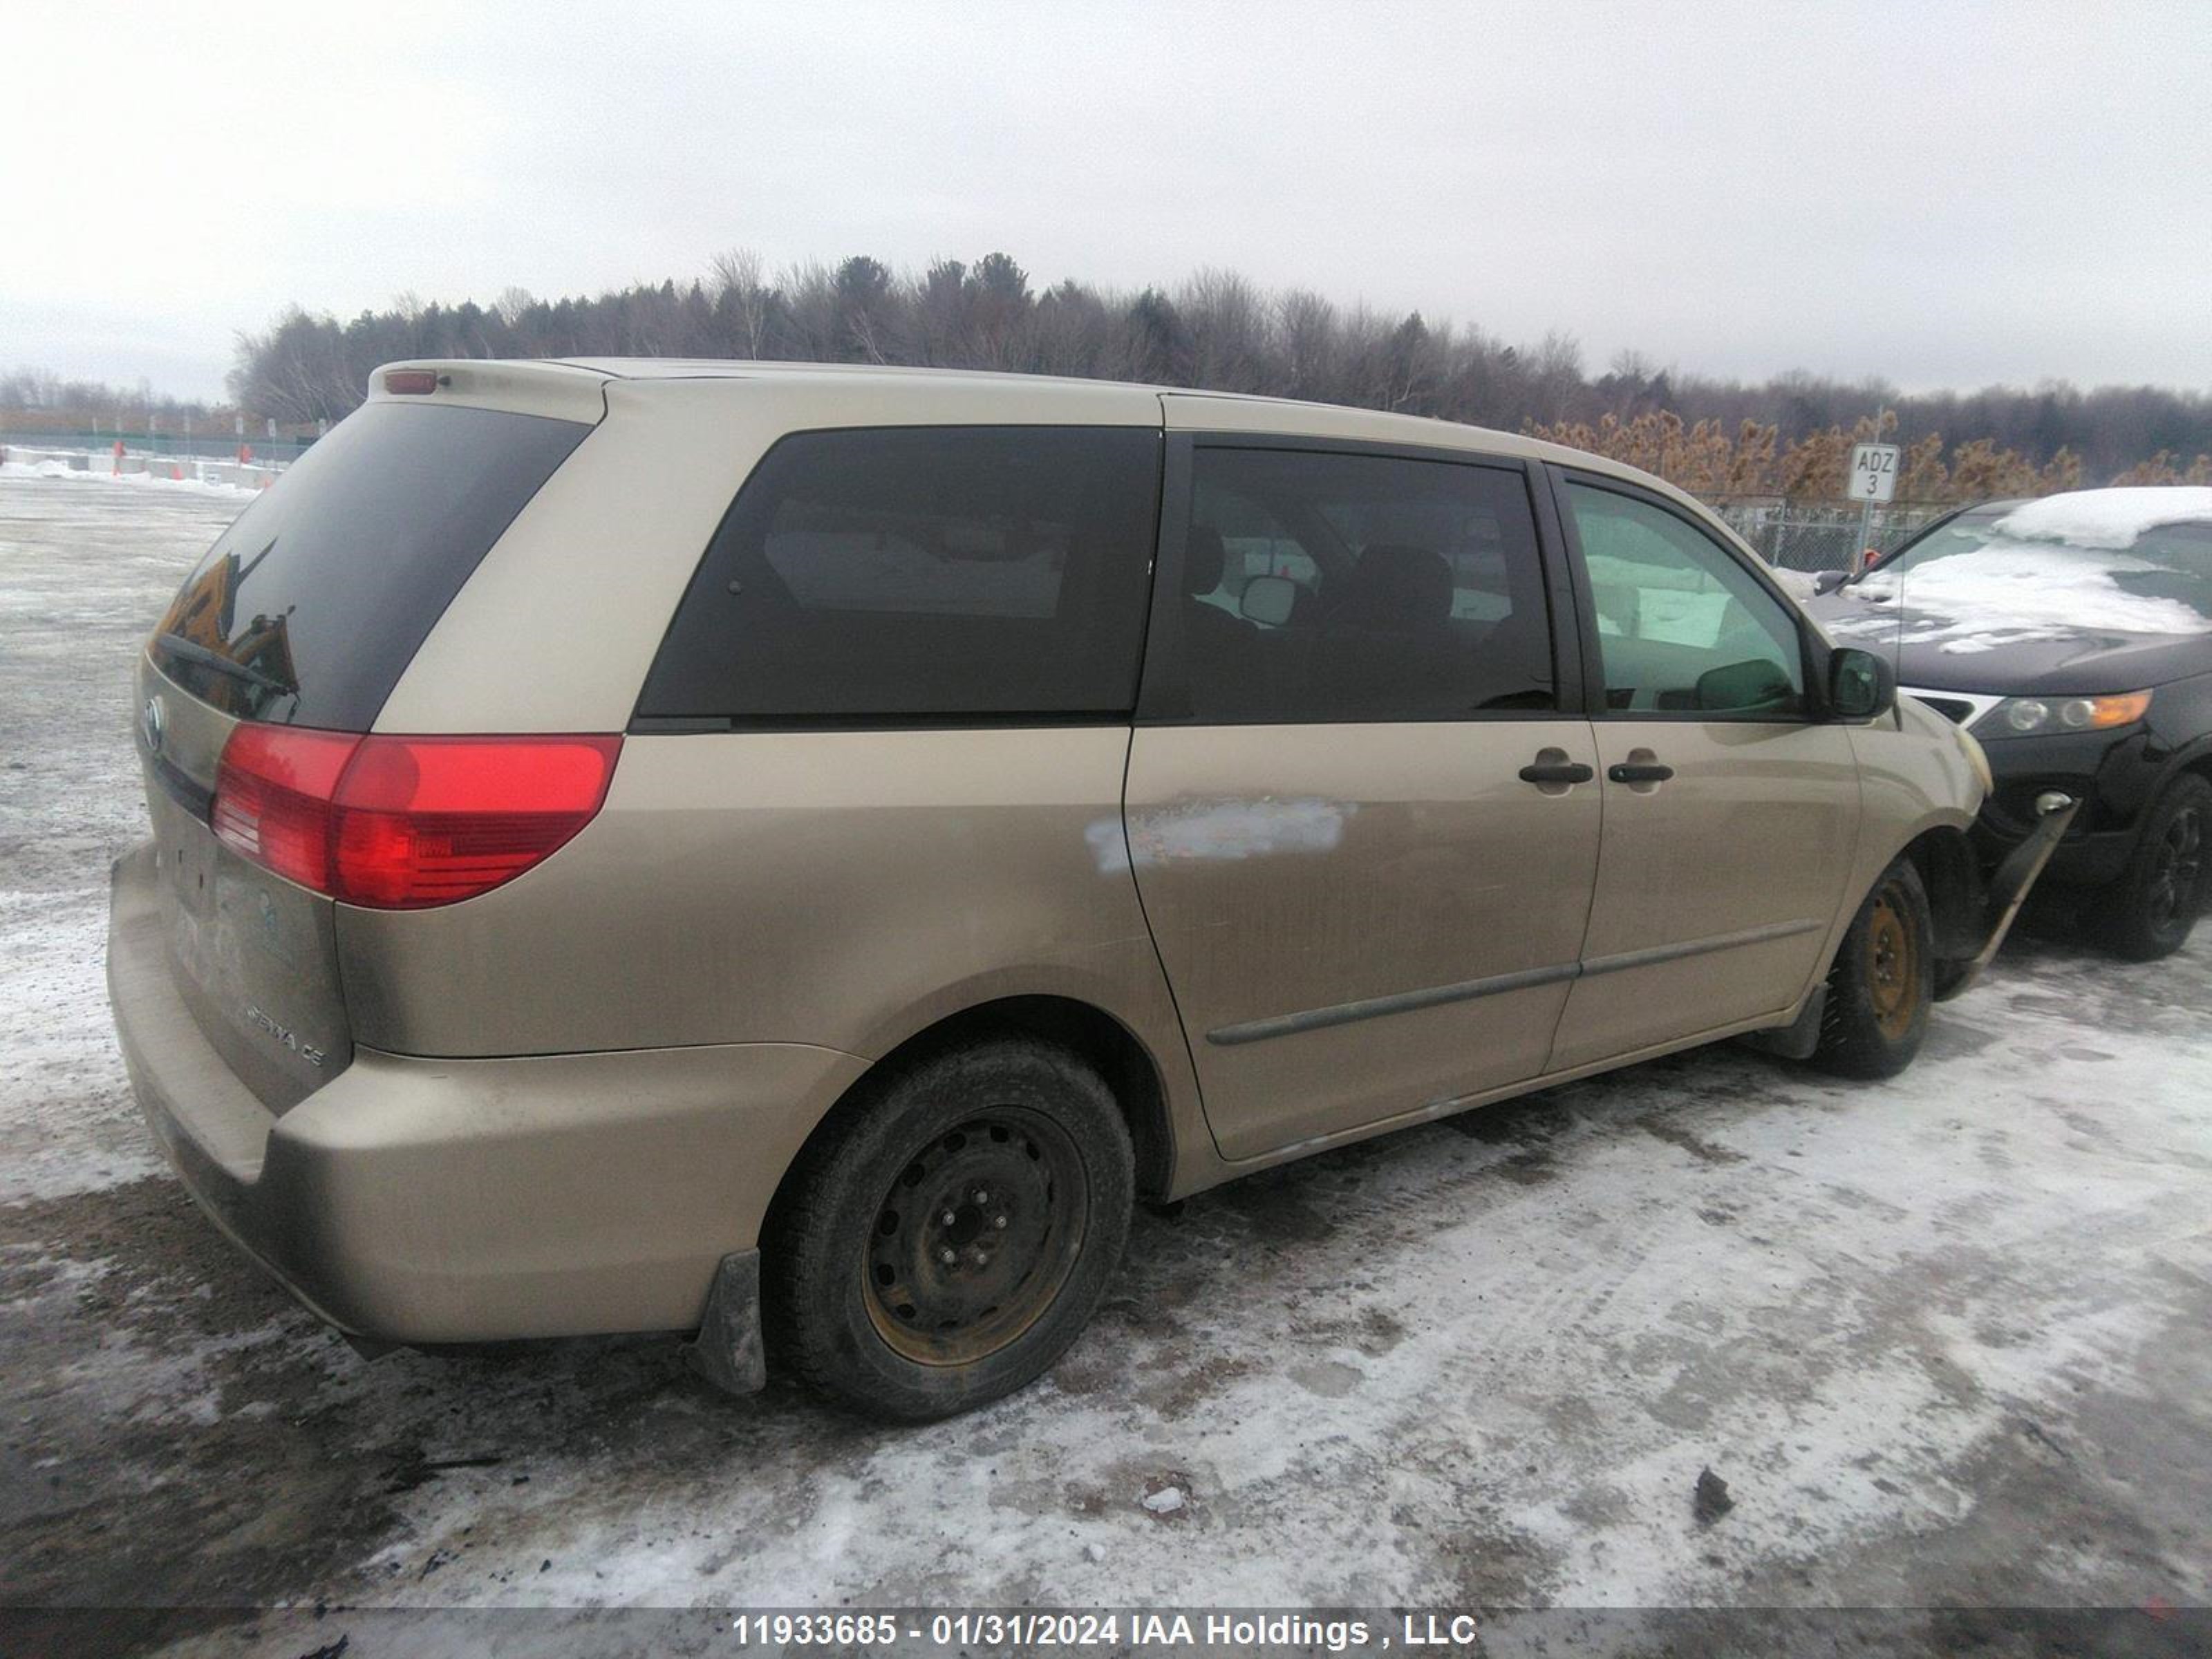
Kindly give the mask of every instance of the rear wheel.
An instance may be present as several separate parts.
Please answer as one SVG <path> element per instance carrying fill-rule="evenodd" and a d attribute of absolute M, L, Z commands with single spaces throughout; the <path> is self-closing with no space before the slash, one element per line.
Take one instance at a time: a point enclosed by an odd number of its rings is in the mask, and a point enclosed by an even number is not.
<path fill-rule="evenodd" d="M 1836 1074 L 1866 1079 L 1893 1076 L 1911 1063 L 1924 1041 L 1934 993 L 1933 931 L 1929 904 L 1917 868 L 1902 858 L 1887 869 L 1853 919 L 1830 972 L 1820 1036 L 1813 1063 Z"/>
<path fill-rule="evenodd" d="M 2092 929 L 2106 946 L 2127 959 L 2146 961 L 2165 957 L 2182 947 L 2205 906 L 2212 866 L 2212 784 L 2191 774 L 2173 781 L 2153 805 L 2122 878 L 2091 901 Z"/>
<path fill-rule="evenodd" d="M 1104 1081 L 1074 1054 L 1044 1042 L 1013 1037 L 951 1051 L 900 1070 L 857 1100 L 804 1152 L 779 1206 L 767 1262 L 769 1360 L 825 1393 L 869 1414 L 912 1422 L 947 1415 L 1003 1395 L 1036 1378 L 1072 1344 L 1097 1305 L 1127 1240 L 1133 1190 L 1133 1158 L 1127 1126 Z"/>

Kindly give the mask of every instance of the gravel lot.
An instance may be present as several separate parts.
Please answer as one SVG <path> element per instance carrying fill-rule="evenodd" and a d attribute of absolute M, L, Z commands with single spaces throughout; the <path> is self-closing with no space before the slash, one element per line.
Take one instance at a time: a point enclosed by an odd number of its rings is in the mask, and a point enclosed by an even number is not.
<path fill-rule="evenodd" d="M 204 1608 L 201 1617 L 111 1627 L 114 1650 L 405 1652 L 371 1609 L 914 1603 L 1964 1608 L 2102 1605 L 2085 1643 L 2135 1653 L 2205 1638 L 2212 1569 L 2212 928 L 2174 963 L 2124 967 L 2057 940 L 2016 942 L 1981 988 L 1942 1011 L 1925 1058 L 1894 1085 L 1849 1086 L 1722 1046 L 1306 1161 L 1142 1218 L 1109 1310 L 1049 1378 L 1010 1402 L 919 1431 L 859 1426 L 786 1389 L 731 1402 L 688 1376 L 671 1340 L 572 1343 L 365 1363 L 264 1282 L 199 1218 L 142 1133 L 112 1043 L 100 970 L 107 865 L 143 822 L 127 732 L 130 653 L 240 498 L 165 486 L 9 477 L 0 483 L 0 1605 Z M 1978 1629 L 2001 1652 L 2012 1626 L 1951 1611 L 1907 1613 L 1881 1626 L 1899 1645 Z M 1704 1468 L 1727 1481 L 1734 1507 L 1701 1523 L 1692 1491 Z M 1644 1652 L 1633 1620 L 1588 1627 L 1594 1644 Z"/>

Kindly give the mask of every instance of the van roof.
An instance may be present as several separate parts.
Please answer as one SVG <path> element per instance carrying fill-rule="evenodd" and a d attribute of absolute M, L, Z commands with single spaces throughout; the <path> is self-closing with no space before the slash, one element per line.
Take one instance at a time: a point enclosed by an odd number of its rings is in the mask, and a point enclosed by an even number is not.
<path fill-rule="evenodd" d="M 1630 479 L 1673 498 L 1690 500 L 1674 487 L 1624 463 L 1531 437 L 1431 417 L 1252 393 L 994 370 L 756 360 L 634 357 L 578 357 L 530 360 L 408 360 L 382 366 L 370 377 L 369 397 L 385 398 L 383 376 L 394 368 L 433 369 L 464 400 L 549 413 L 565 412 L 616 380 L 642 390 L 657 382 L 782 383 L 853 393 L 874 382 L 912 397 L 920 387 L 933 383 L 974 391 L 996 386 L 1073 394 L 1142 392 L 1162 398 L 1169 429 L 1232 431 L 1454 448 L 1547 460 Z"/>
<path fill-rule="evenodd" d="M 1461 422 L 1258 393 L 1001 370 L 762 360 L 608 357 L 577 357 L 547 361 L 625 380 L 766 380 L 829 382 L 845 385 L 873 380 L 911 385 L 933 381 L 948 384 L 1142 391 L 1169 398 L 1203 400 L 1210 405 L 1248 405 L 1276 411 L 1301 410 L 1324 412 L 1331 422 L 1387 423 L 1395 435 L 1425 432 L 1433 444 L 1438 427 L 1455 434 L 1476 434 L 1516 453 L 1557 448 L 1513 434 Z"/>

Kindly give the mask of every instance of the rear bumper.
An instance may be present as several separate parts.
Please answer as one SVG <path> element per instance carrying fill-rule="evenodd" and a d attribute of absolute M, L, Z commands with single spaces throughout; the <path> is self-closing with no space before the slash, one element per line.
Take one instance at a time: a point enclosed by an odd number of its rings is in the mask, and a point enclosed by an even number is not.
<path fill-rule="evenodd" d="M 721 1259 L 750 1250 L 775 1186 L 808 1132 L 867 1064 L 842 1052 L 801 1044 L 752 1044 L 468 1060 L 410 1058 L 358 1048 L 351 1066 L 295 1107 L 272 1114 L 210 1047 L 176 988 L 167 958 L 150 842 L 120 859 L 114 868 L 108 958 L 109 992 L 131 1085 L 153 1133 L 197 1200 L 223 1231 L 324 1319 L 358 1336 L 404 1344 L 696 1328 Z"/>

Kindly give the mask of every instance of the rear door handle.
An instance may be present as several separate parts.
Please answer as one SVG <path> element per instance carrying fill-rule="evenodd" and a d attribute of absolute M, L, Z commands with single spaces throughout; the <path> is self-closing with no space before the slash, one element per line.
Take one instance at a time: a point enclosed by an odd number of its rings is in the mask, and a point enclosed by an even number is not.
<path fill-rule="evenodd" d="M 1663 763 L 1620 763 L 1608 767 L 1607 776 L 1612 781 L 1627 784 L 1665 781 L 1674 776 L 1674 769 Z"/>
<path fill-rule="evenodd" d="M 1580 784 L 1589 781 L 1595 775 L 1593 769 L 1586 764 L 1571 762 L 1547 763 L 1540 762 L 1521 768 L 1518 775 L 1522 781 L 1536 784 L 1566 785 Z"/>

